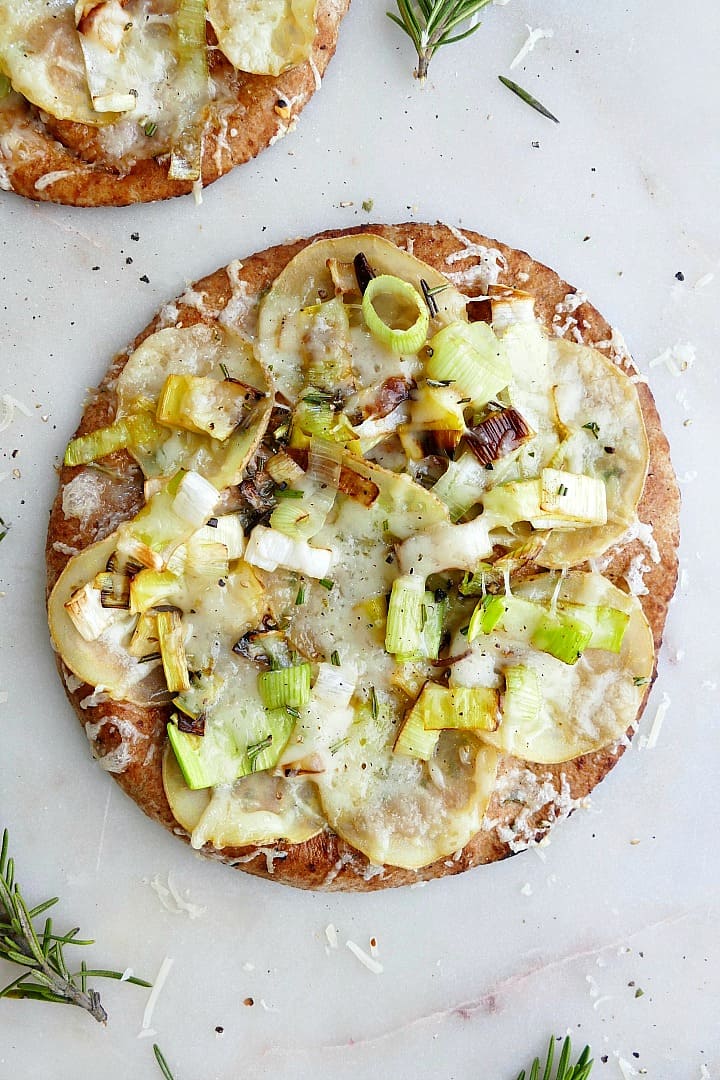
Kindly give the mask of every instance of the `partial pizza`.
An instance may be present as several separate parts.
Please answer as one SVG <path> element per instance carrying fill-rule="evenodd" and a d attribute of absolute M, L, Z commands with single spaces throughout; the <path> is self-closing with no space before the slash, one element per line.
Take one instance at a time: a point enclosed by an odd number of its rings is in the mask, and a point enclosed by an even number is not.
<path fill-rule="evenodd" d="M 404 224 L 333 233 L 272 248 L 221 269 L 169 304 L 111 365 L 67 448 L 48 534 L 49 623 L 61 675 L 96 757 L 143 810 L 205 854 L 297 887 L 368 890 L 450 875 L 536 844 L 583 800 L 621 757 L 635 731 L 656 673 L 656 657 L 677 573 L 678 491 L 653 399 L 621 340 L 583 295 L 528 255 L 477 234 L 442 225 Z"/>
<path fill-rule="evenodd" d="M 82 206 L 117 205 L 151 201 L 199 190 L 292 130 L 304 106 L 316 90 L 336 45 L 339 27 L 350 0 L 69 0 L 0 0 L 0 187 L 30 198 Z"/>

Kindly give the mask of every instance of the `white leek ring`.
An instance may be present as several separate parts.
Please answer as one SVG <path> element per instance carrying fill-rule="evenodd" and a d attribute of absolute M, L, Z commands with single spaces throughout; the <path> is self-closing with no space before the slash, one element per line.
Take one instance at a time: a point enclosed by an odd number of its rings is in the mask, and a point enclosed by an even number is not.
<path fill-rule="evenodd" d="M 364 294 L 362 304 L 363 317 L 368 328 L 375 338 L 396 354 L 412 354 L 417 352 L 425 342 L 429 325 L 429 314 L 426 304 L 419 292 L 409 283 L 392 275 L 380 275 L 370 280 Z M 407 330 L 390 327 L 380 316 L 374 306 L 373 301 L 381 293 L 405 302 L 417 311 L 417 318 Z"/>

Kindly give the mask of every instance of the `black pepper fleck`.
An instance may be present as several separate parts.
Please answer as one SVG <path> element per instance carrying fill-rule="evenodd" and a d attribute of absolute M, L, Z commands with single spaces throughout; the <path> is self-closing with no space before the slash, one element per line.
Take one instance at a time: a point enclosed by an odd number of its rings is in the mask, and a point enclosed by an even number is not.
<path fill-rule="evenodd" d="M 678 271 L 675 275 L 675 277 L 678 281 L 683 282 L 685 279 L 684 273 L 682 271 Z"/>

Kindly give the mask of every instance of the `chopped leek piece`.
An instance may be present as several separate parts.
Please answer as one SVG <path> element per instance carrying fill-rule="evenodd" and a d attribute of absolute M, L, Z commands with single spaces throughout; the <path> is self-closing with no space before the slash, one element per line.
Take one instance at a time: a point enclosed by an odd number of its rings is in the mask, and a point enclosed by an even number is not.
<path fill-rule="evenodd" d="M 347 390 L 354 388 L 354 376 L 348 312 L 341 295 L 325 302 L 303 309 L 300 314 L 308 318 L 309 326 L 303 338 L 303 346 L 307 353 L 309 361 L 306 370 L 306 382 L 325 391 L 335 392 L 341 387 Z"/>
<path fill-rule="evenodd" d="M 318 672 L 312 692 L 313 698 L 337 709 L 347 708 L 354 694 L 357 682 L 357 670 L 349 664 L 343 667 L 336 663 L 331 659 L 331 663 L 319 663 Z"/>
<path fill-rule="evenodd" d="M 201 181 L 203 116 L 209 97 L 207 49 L 206 38 L 206 0 L 179 0 L 177 11 L 178 59 L 178 78 L 176 89 L 181 101 L 180 116 L 177 133 L 173 143 L 169 172 L 171 180 Z"/>
<path fill-rule="evenodd" d="M 210 769 L 210 764 L 202 754 L 204 741 L 203 736 L 183 732 L 172 722 L 167 725 L 168 740 L 173 750 L 187 786 L 192 790 L 198 790 L 210 787 L 215 782 L 215 778 Z"/>
<path fill-rule="evenodd" d="M 267 733 L 263 739 L 247 747 L 246 754 L 250 767 L 250 771 L 254 773 L 274 768 L 277 763 L 289 740 L 296 723 L 296 719 L 286 707 L 268 709 L 266 713 L 266 721 Z"/>
<path fill-rule="evenodd" d="M 230 379 L 219 381 L 210 377 L 171 374 L 167 378 L 160 394 L 157 406 L 156 417 L 159 423 L 201 434 L 207 434 L 220 441 L 225 441 L 247 417 L 249 407 L 258 399 L 259 392 L 238 381 Z"/>
<path fill-rule="evenodd" d="M 502 721 L 500 732 L 501 738 L 505 738 L 529 725 L 535 724 L 542 705 L 542 696 L 536 671 L 524 665 L 517 665 L 508 668 L 504 671 L 506 683 L 503 700 Z"/>
<path fill-rule="evenodd" d="M 483 322 L 467 323 L 458 321 L 440 330 L 428 343 L 428 350 L 431 354 L 425 364 L 428 377 L 442 382 L 450 381 L 463 397 L 469 398 L 473 407 L 477 408 L 494 398 L 510 381 L 511 371 L 502 343 L 497 339 L 489 326 Z"/>
<path fill-rule="evenodd" d="M 218 516 L 214 520 L 214 525 L 209 524 L 202 527 L 195 536 L 201 537 L 205 542 L 213 542 L 224 545 L 227 550 L 227 558 L 231 561 L 242 557 L 245 547 L 245 536 L 241 517 L 237 512 Z"/>
<path fill-rule="evenodd" d="M 426 729 L 423 720 L 424 711 L 421 696 L 415 704 L 406 714 L 396 738 L 393 748 L 395 753 L 426 761 L 430 760 L 434 755 L 440 735 L 439 729 L 435 731 Z"/>
<path fill-rule="evenodd" d="M 294 460 L 291 456 L 284 451 L 279 451 L 276 455 L 268 460 L 265 467 L 266 471 L 277 484 L 289 483 L 291 484 L 302 480 L 305 474 L 303 469 Z"/>
<path fill-rule="evenodd" d="M 492 632 L 506 613 L 506 603 L 503 597 L 495 595 L 486 595 L 476 606 L 470 620 L 467 637 L 468 644 L 472 644 L 480 634 L 488 634 Z"/>
<path fill-rule="evenodd" d="M 625 633 L 630 620 L 630 615 L 616 608 L 581 604 L 572 604 L 568 602 L 562 602 L 558 606 L 561 611 L 571 615 L 575 613 L 579 614 L 581 619 L 592 631 L 592 636 L 585 648 L 601 649 L 615 653 L 620 653 Z"/>
<path fill-rule="evenodd" d="M 443 431 L 461 433 L 466 430 L 463 409 L 463 395 L 455 385 L 437 386 L 424 383 L 417 388 L 413 394 L 411 408 L 412 428 L 416 431 Z"/>
<path fill-rule="evenodd" d="M 412 657 L 421 654 L 423 640 L 422 636 L 423 626 L 423 608 L 425 593 L 425 585 L 423 576 L 406 574 L 396 578 L 393 584 L 388 609 L 385 640 L 385 649 L 389 653 L 405 657 Z"/>
<path fill-rule="evenodd" d="M 190 690 L 190 681 L 184 643 L 184 630 L 180 612 L 174 609 L 167 611 L 161 611 L 157 613 L 157 626 L 160 649 L 168 690 L 172 693 Z"/>
<path fill-rule="evenodd" d="M 487 472 L 472 453 L 464 452 L 457 461 L 450 461 L 447 470 L 431 489 L 448 507 L 451 521 L 455 523 L 461 518 L 477 503 L 482 499 L 483 490 L 487 483 Z"/>
<path fill-rule="evenodd" d="M 383 274 L 369 280 L 362 299 L 362 310 L 366 325 L 375 338 L 397 355 L 417 353 L 425 341 L 429 324 L 429 313 L 422 296 L 410 283 L 392 275 Z M 390 322 L 401 324 L 394 327 Z M 379 305 L 382 310 L 382 315 L 378 310 Z"/>
<path fill-rule="evenodd" d="M 167 432 L 157 426 L 147 413 L 142 412 L 118 419 L 112 424 L 71 440 L 66 449 L 64 460 L 65 466 L 75 466 L 89 463 L 119 450 L 141 445 L 146 448 L 166 438 Z"/>
<path fill-rule="evenodd" d="M 592 638 L 592 629 L 583 622 L 558 613 L 556 618 L 549 614 L 543 618 L 533 632 L 531 640 L 533 645 L 541 651 L 549 654 L 569 665 L 575 664 Z"/>
<path fill-rule="evenodd" d="M 156 615 L 152 613 L 141 613 L 138 619 L 127 650 L 132 656 L 143 659 L 149 656 L 159 657 L 159 641 Z"/>
<path fill-rule="evenodd" d="M 106 571 L 96 575 L 93 583 L 95 588 L 100 590 L 102 606 L 106 608 L 129 609 L 130 579 L 125 573 Z"/>
<path fill-rule="evenodd" d="M 219 498 L 219 493 L 212 483 L 195 472 L 187 472 L 182 477 L 176 491 L 172 506 L 172 510 L 178 517 L 192 525 L 197 529 L 205 523 L 211 515 Z"/>
<path fill-rule="evenodd" d="M 304 663 L 298 665 L 262 672 L 258 676 L 258 687 L 261 699 L 267 709 L 272 709 L 288 707 L 298 709 L 308 704 L 311 692 L 310 687 L 311 668 L 309 664 Z"/>
<path fill-rule="evenodd" d="M 329 549 L 313 547 L 304 540 L 294 540 L 273 529 L 258 524 L 251 534 L 245 552 L 245 561 L 264 570 L 275 571 L 279 566 L 317 579 L 326 577 L 332 563 L 333 553 Z"/>
<path fill-rule="evenodd" d="M 541 509 L 551 515 L 560 515 L 580 524 L 603 525 L 607 523 L 606 487 L 601 479 L 554 469 L 546 468 L 542 470 L 541 483 Z"/>
<path fill-rule="evenodd" d="M 77 631 L 86 642 L 95 641 L 112 624 L 116 617 L 113 609 L 103 607 L 101 600 L 101 591 L 95 587 L 93 582 L 90 582 L 75 591 L 64 605 L 65 609 Z"/>
<path fill-rule="evenodd" d="M 171 603 L 178 597 L 181 587 L 181 579 L 174 573 L 168 570 L 160 571 L 149 569 L 144 569 L 133 578 L 130 584 L 130 612 L 135 613 L 144 613 L 157 605 Z"/>
<path fill-rule="evenodd" d="M 494 690 L 483 687 L 449 687 L 427 680 L 413 709 L 427 731 L 437 731 L 449 729 L 463 729 L 493 731 L 498 727 L 498 693 Z"/>

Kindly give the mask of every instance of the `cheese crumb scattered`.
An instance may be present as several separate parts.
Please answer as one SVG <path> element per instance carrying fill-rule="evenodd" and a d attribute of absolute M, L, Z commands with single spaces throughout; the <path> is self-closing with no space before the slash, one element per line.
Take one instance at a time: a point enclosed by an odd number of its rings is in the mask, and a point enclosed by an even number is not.
<path fill-rule="evenodd" d="M 534 49 L 539 40 L 551 38 L 555 35 L 552 29 L 532 28 L 527 24 L 528 35 L 524 43 L 510 64 L 510 71 L 518 66 Z"/>
<path fill-rule="evenodd" d="M 350 940 L 346 940 L 346 946 L 367 969 L 374 974 L 381 974 L 384 970 L 382 963 L 369 955 L 354 942 Z"/>
<path fill-rule="evenodd" d="M 153 1014 L 158 1000 L 174 963 L 173 959 L 165 957 L 162 962 L 156 978 L 150 992 L 143 1015 L 141 1027 L 141 1038 L 143 1033 L 149 1033 Z"/>

